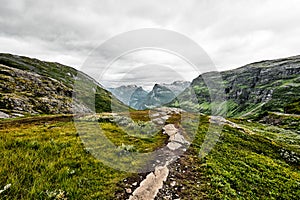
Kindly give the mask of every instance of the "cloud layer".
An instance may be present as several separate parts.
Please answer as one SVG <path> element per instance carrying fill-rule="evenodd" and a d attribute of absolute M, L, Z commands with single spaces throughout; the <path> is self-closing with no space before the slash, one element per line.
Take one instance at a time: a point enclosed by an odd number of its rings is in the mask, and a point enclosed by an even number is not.
<path fill-rule="evenodd" d="M 300 13 L 300 2 L 296 0 L 281 1 L 277 0 L 256 0 L 250 1 L 242 0 L 238 1 L 228 0 L 221 1 L 213 0 L 191 0 L 187 1 L 181 0 L 154 0 L 150 1 L 132 0 L 127 1 L 119 0 L 93 0 L 89 1 L 73 0 L 52 1 L 42 0 L 37 1 L 29 0 L 0 0 L 0 52 L 5 52 L 35 57 L 40 59 L 59 62 L 79 68 L 93 49 L 106 40 L 118 34 L 135 29 L 146 28 L 161 28 L 175 31 L 184 34 L 199 44 L 209 55 L 219 70 L 231 69 L 255 61 L 295 55 L 299 54 L 300 38 Z M 194 78 L 189 74 L 183 78 L 188 79 Z M 145 54 L 144 59 L 148 62 L 150 57 Z M 124 72 L 130 68 L 123 67 Z M 180 66 L 176 70 L 180 71 Z"/>

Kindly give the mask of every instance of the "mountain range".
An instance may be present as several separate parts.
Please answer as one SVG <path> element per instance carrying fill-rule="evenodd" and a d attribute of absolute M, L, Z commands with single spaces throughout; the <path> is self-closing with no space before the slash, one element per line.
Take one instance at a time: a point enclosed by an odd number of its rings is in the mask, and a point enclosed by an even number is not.
<path fill-rule="evenodd" d="M 142 87 L 134 85 L 124 85 L 114 88 L 108 88 L 109 91 L 121 101 L 126 105 L 127 105 L 135 109 L 139 109 L 140 107 L 140 106 L 146 97 L 148 93 L 148 92 L 143 89 Z"/>
<path fill-rule="evenodd" d="M 300 199 L 300 193 L 300 136 L 300 87 L 300 56 L 258 62 L 246 65 L 236 69 L 202 74 L 178 90 L 175 88 L 183 83 L 178 81 L 171 84 L 156 84 L 149 93 L 139 86 L 122 86 L 109 91 L 86 74 L 71 67 L 52 62 L 47 62 L 27 57 L 8 54 L 0 54 L 0 118 L 9 118 L 0 120 L 0 150 L 1 154 L 0 171 L 0 197 L 6 199 L 136 199 L 141 195 L 152 195 L 154 187 L 156 197 L 146 199 Z M 216 103 L 211 100 L 215 96 L 222 96 L 217 103 L 227 105 L 227 112 L 221 113 L 228 117 L 212 116 L 212 111 Z M 131 173 L 130 169 L 141 166 L 149 166 L 155 169 L 144 173 Z M 209 78 L 220 90 L 208 89 L 207 85 Z M 73 113 L 87 113 L 87 115 L 79 115 L 75 124 Z M 117 170 L 123 165 L 130 170 Z M 149 156 L 151 152 L 158 152 L 157 156 Z M 121 108 L 121 112 L 114 112 L 116 107 Z M 115 151 L 109 147 L 115 146 Z M 181 149 L 183 154 L 177 154 Z M 164 106 L 183 108 L 169 108 Z M 130 111 L 130 115 L 123 111 Z M 220 124 L 222 130 L 217 129 Z M 105 139 L 110 142 L 104 144 Z M 103 158 L 96 157 L 101 154 Z"/>
<path fill-rule="evenodd" d="M 175 81 L 169 84 L 163 83 L 159 84 L 155 84 L 150 92 L 145 91 L 141 86 L 132 85 L 128 85 L 124 86 L 124 85 L 114 88 L 108 88 L 109 91 L 125 104 L 135 109 L 140 110 L 149 109 L 161 106 L 172 101 L 175 97 L 185 90 L 191 83 L 187 81 Z"/>
<path fill-rule="evenodd" d="M 125 109 L 129 106 L 135 109 L 140 110 L 166 105 L 173 107 L 179 107 L 191 111 L 199 111 L 203 113 L 210 114 L 213 103 L 210 99 L 210 94 L 203 77 L 212 78 L 218 73 L 220 74 L 227 105 L 227 116 L 232 117 L 236 117 L 259 116 L 266 111 L 270 111 L 286 113 L 299 114 L 300 110 L 299 101 L 300 103 L 300 56 L 295 56 L 281 59 L 261 61 L 249 64 L 236 69 L 220 72 L 209 72 L 201 75 L 194 79 L 191 83 L 182 81 L 176 81 L 170 84 L 155 84 L 151 92 L 147 92 L 141 87 L 136 85 L 122 86 L 115 88 L 106 89 L 89 76 L 71 67 L 51 62 L 46 62 L 27 57 L 8 54 L 0 54 L 1 81 L 0 106 L 1 115 L 6 116 L 17 116 L 29 114 L 40 114 L 71 113 L 73 109 L 79 112 L 85 112 L 93 110 L 97 112 L 105 112 L 111 110 L 111 103 Z M 76 79 L 84 89 L 88 86 L 95 91 L 95 102 L 90 102 L 85 89 L 80 90 L 79 94 L 75 94 L 80 98 L 74 98 L 73 87 Z M 191 92 L 196 94 L 197 99 L 189 99 Z M 119 100 L 112 98 L 114 94 Z"/>

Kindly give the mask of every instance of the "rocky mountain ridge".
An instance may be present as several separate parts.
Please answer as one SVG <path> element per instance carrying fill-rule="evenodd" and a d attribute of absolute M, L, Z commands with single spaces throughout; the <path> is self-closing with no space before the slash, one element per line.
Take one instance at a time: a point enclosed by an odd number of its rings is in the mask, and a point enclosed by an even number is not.
<path fill-rule="evenodd" d="M 139 109 L 140 107 L 140 106 L 145 99 L 148 93 L 148 92 L 144 90 L 141 86 L 131 85 L 124 85 L 114 88 L 108 88 L 109 91 L 121 101 L 126 105 L 127 105 L 135 109 Z"/>
<path fill-rule="evenodd" d="M 163 84 L 155 84 L 152 90 L 147 96 L 141 106 L 140 109 L 149 109 L 162 106 L 169 103 L 173 100 L 190 85 L 190 82 L 186 81 L 174 81 L 173 83 L 169 84 L 161 83 Z"/>
<path fill-rule="evenodd" d="M 178 95 L 182 92 L 188 87 L 190 86 L 191 82 L 187 81 L 174 81 L 174 82 L 169 84 L 163 83 L 158 85 L 161 85 L 168 88 L 170 90 L 176 95 Z"/>
<path fill-rule="evenodd" d="M 129 105 L 129 106 L 138 110 L 143 106 L 143 102 L 146 100 L 148 93 L 149 92 L 145 91 L 142 87 L 138 87 L 132 94 L 130 98 Z"/>
<path fill-rule="evenodd" d="M 56 63 L 42 61 L 22 56 L 7 54 L 0 54 L 0 111 L 2 117 L 10 117 L 37 114 L 53 114 L 79 112 L 89 112 L 93 110 L 97 112 L 109 111 L 111 108 L 110 106 L 113 101 L 116 105 L 125 106 L 113 99 L 111 93 L 103 89 L 102 86 L 89 76 L 73 68 Z M 88 101 L 90 97 L 85 88 L 93 89 L 95 92 L 95 104 L 91 105 Z M 79 85 L 81 85 L 76 95 L 82 99 L 74 98 L 74 88 L 75 79 Z"/>
<path fill-rule="evenodd" d="M 223 91 L 227 100 L 227 116 L 239 116 L 243 117 L 250 116 L 256 116 L 261 114 L 265 111 L 274 111 L 290 113 L 299 113 L 300 91 L 300 56 L 295 56 L 293 57 L 285 58 L 273 60 L 269 60 L 252 63 L 236 69 L 220 72 L 222 79 L 220 84 L 224 87 L 221 91 Z M 213 79 L 218 73 L 216 72 L 210 72 L 201 75 L 192 81 L 191 86 L 177 97 L 183 102 L 181 106 L 189 110 L 198 110 L 204 113 L 210 113 L 211 109 L 214 105 L 211 101 L 209 91 L 202 76 Z M 188 98 L 192 90 L 196 95 L 198 100 L 189 100 Z M 178 102 L 174 101 L 170 105 L 176 107 L 178 106 Z"/>
<path fill-rule="evenodd" d="M 116 88 L 108 88 L 108 90 L 112 92 L 115 96 L 125 104 L 135 109 L 140 110 L 149 109 L 161 106 L 172 101 L 175 97 L 185 90 L 191 83 L 187 81 L 175 81 L 169 84 L 163 83 L 159 84 L 155 84 L 150 92 L 145 91 L 142 87 L 134 85 L 121 86 Z"/>

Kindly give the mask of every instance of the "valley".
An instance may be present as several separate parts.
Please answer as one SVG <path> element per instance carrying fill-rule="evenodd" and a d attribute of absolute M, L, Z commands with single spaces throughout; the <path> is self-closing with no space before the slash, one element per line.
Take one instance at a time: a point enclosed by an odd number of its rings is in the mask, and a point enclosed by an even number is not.
<path fill-rule="evenodd" d="M 170 84 L 163 83 L 159 84 L 155 84 L 150 92 L 145 91 L 141 86 L 132 85 L 122 86 L 115 88 L 108 88 L 108 90 L 125 104 L 129 106 L 134 109 L 141 110 L 149 109 L 157 107 L 160 107 L 165 104 L 170 103 L 173 99 L 187 88 L 188 88 L 191 82 L 185 81 L 175 81 Z"/>
<path fill-rule="evenodd" d="M 150 199 L 300 199 L 300 118 L 299 114 L 300 74 L 300 61 L 299 56 L 253 63 L 236 69 L 221 72 L 226 99 L 227 111 L 222 109 L 219 116 L 211 116 L 212 103 L 204 79 L 200 76 L 178 89 L 174 85 L 182 85 L 179 81 L 169 85 L 160 83 L 154 85 L 152 91 L 147 92 L 140 86 L 123 86 L 106 90 L 102 85 L 84 73 L 68 66 L 10 54 L 0 54 L 0 128 L 0 150 L 1 154 L 0 171 L 0 187 L 11 186 L 0 192 L 0 199 L 142 199 L 141 193 Z M 74 80 L 78 81 L 79 93 L 74 94 L 73 88 Z M 215 72 L 209 72 L 201 75 L 212 78 Z M 187 98 L 192 91 L 196 94 L 197 99 Z M 95 101 L 89 99 L 90 90 L 94 92 Z M 113 108 L 120 108 L 120 112 L 114 112 Z M 95 132 L 93 126 L 102 131 Z M 103 143 L 107 139 L 110 143 Z"/>

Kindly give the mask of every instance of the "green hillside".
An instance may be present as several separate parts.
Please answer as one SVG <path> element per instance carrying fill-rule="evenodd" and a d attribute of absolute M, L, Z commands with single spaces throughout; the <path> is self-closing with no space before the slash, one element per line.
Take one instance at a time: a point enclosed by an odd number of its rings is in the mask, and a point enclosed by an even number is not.
<path fill-rule="evenodd" d="M 217 83 L 223 86 L 222 90 L 227 98 L 227 105 L 228 111 L 227 115 L 230 117 L 254 117 L 259 115 L 266 111 L 271 111 L 289 113 L 300 114 L 299 110 L 300 88 L 300 55 L 292 57 L 274 60 L 270 60 L 253 63 L 236 69 L 220 72 L 222 78 L 221 83 Z M 192 111 L 198 110 L 201 112 L 209 114 L 212 106 L 209 91 L 203 78 L 210 79 L 216 75 L 216 72 L 210 72 L 201 75 L 192 81 L 191 87 L 184 91 L 178 98 L 180 101 L 182 107 Z M 191 91 L 195 93 L 197 97 L 197 100 L 190 100 L 190 95 Z M 177 107 L 178 106 L 178 102 L 174 101 L 169 105 Z"/>
<path fill-rule="evenodd" d="M 111 102 L 117 107 L 126 108 L 121 102 L 112 97 L 111 93 L 105 90 L 89 76 L 73 68 L 58 63 L 46 62 L 31 58 L 8 54 L 0 54 L 0 89 L 0 111 L 12 116 L 16 115 L 45 114 L 70 113 L 72 112 L 72 106 L 77 111 L 87 112 L 90 110 L 94 110 L 97 112 L 107 112 L 111 110 Z M 74 94 L 79 98 L 74 98 L 75 102 L 72 100 L 75 80 L 76 78 L 76 90 L 77 94 Z M 92 88 L 96 99 L 92 99 L 90 95 Z"/>

